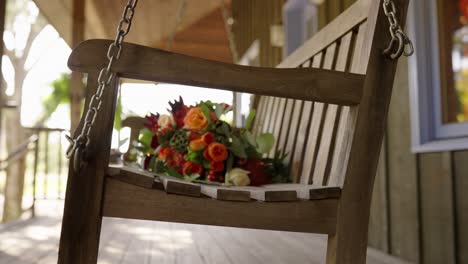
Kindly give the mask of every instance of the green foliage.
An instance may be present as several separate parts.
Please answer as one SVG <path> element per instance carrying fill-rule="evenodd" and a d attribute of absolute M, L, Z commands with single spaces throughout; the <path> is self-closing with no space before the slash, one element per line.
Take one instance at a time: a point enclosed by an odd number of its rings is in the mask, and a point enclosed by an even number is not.
<path fill-rule="evenodd" d="M 251 131 L 253 124 L 254 121 L 256 116 L 256 110 L 254 109 L 252 109 L 249 114 L 246 120 L 246 122 L 245 129 L 249 131 Z"/>
<path fill-rule="evenodd" d="M 262 154 L 265 154 L 270 152 L 274 145 L 275 139 L 273 135 L 269 133 L 266 133 L 259 135 L 256 140 L 257 144 L 257 151 Z"/>
<path fill-rule="evenodd" d="M 281 151 L 277 151 L 275 154 L 273 159 L 269 158 L 268 158 L 264 160 L 266 173 L 272 177 L 272 183 L 290 183 L 291 181 L 290 177 L 289 176 L 289 167 L 286 163 L 285 160 L 288 155 L 287 153 L 281 154 Z"/>
<path fill-rule="evenodd" d="M 70 104 L 70 96 L 69 96 L 71 76 L 70 74 L 62 74 L 58 79 L 51 83 L 52 89 L 52 93 L 48 97 L 44 99 L 43 104 L 45 112 L 44 115 L 48 117 L 55 112 L 58 107 L 62 104 Z"/>

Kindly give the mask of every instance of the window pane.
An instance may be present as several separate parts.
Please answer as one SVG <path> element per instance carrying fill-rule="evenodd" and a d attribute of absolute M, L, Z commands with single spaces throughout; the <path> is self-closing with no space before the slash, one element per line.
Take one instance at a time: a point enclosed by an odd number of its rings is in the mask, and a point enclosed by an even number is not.
<path fill-rule="evenodd" d="M 468 0 L 449 1 L 443 0 L 438 1 L 439 16 L 440 48 L 441 64 L 442 110 L 442 119 L 443 123 L 459 123 L 468 121 Z"/>

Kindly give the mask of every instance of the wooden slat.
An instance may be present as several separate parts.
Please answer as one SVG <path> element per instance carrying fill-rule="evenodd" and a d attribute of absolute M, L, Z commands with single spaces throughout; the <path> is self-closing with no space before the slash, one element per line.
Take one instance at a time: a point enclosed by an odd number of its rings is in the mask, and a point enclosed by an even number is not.
<path fill-rule="evenodd" d="M 180 195 L 189 196 L 199 197 L 201 194 L 201 185 L 187 182 L 175 179 L 176 178 L 162 176 L 158 176 L 158 177 L 161 181 L 163 184 L 165 191 L 170 194 L 176 194 Z"/>
<path fill-rule="evenodd" d="M 297 198 L 304 200 L 313 200 L 330 199 L 339 198 L 341 194 L 341 188 L 338 187 L 328 186 L 329 187 L 311 185 L 307 184 L 272 184 L 263 186 L 272 190 L 289 190 L 297 192 Z"/>
<path fill-rule="evenodd" d="M 152 188 L 162 188 L 161 184 L 157 181 L 155 181 L 155 176 L 148 172 L 143 170 L 129 167 L 115 166 L 109 166 L 107 173 L 107 175 L 124 182 L 142 187 L 151 189 Z"/>
<path fill-rule="evenodd" d="M 314 105 L 314 103 L 306 101 L 303 105 L 301 118 L 299 122 L 299 126 L 297 131 L 297 135 L 294 141 L 295 143 L 294 150 L 292 153 L 292 157 L 291 170 L 290 174 L 293 179 L 299 179 L 301 171 L 304 160 L 303 161 L 304 156 L 305 144 L 307 142 L 308 136 L 307 132 L 310 126 L 311 116 Z"/>
<path fill-rule="evenodd" d="M 300 48 L 283 61 L 278 67 L 286 68 L 295 67 L 304 61 L 302 59 L 318 53 L 350 31 L 366 20 L 369 14 L 369 9 L 371 0 L 361 0 L 358 1 L 328 25 L 309 40 Z"/>
<path fill-rule="evenodd" d="M 286 141 L 288 137 L 292 130 L 291 131 L 292 126 L 291 128 L 292 115 L 293 115 L 292 111 L 294 107 L 294 100 L 292 99 L 287 99 L 285 108 L 284 113 L 285 111 L 284 116 L 281 125 L 281 131 L 280 136 L 277 143 L 277 149 L 281 149 L 282 150 L 282 154 L 285 153 L 286 143 Z"/>
<path fill-rule="evenodd" d="M 246 190 L 244 190 L 240 188 L 229 187 L 225 187 L 206 185 L 201 185 L 201 193 L 210 197 L 218 200 L 229 201 L 250 201 L 250 192 Z"/>
<path fill-rule="evenodd" d="M 287 128 L 282 126 L 283 120 L 286 114 L 285 110 L 286 104 L 287 99 L 283 98 L 280 98 L 278 106 L 278 113 L 274 123 L 273 121 L 274 126 L 272 132 L 275 138 L 275 142 L 273 147 L 269 155 L 270 157 L 274 157 L 275 154 L 278 149 L 278 145 L 281 134 L 283 131 L 286 132 Z"/>
<path fill-rule="evenodd" d="M 250 192 L 251 198 L 255 200 L 266 202 L 285 202 L 294 201 L 298 200 L 297 193 L 295 190 L 286 189 L 282 189 L 272 188 L 270 184 L 270 186 L 260 187 L 242 187 Z"/>
<path fill-rule="evenodd" d="M 262 129 L 264 121 L 263 119 L 266 105 L 266 96 L 258 96 L 260 97 L 259 99 L 258 106 L 256 110 L 256 114 L 255 121 L 253 127 L 253 134 L 255 135 L 259 134 Z"/>
<path fill-rule="evenodd" d="M 272 133 L 274 133 L 276 121 L 277 120 L 279 115 L 281 115 L 279 111 L 279 107 L 280 99 L 282 98 L 275 97 L 273 100 L 271 111 L 270 119 L 268 121 L 268 125 L 267 132 Z"/>
<path fill-rule="evenodd" d="M 298 100 L 294 100 L 294 107 L 292 113 L 291 121 L 289 129 L 288 137 L 286 141 L 285 153 L 289 153 L 288 160 L 288 165 L 289 163 L 291 168 L 293 165 L 292 163 L 293 153 L 295 145 L 295 140 L 297 136 L 298 132 L 299 122 L 301 115 L 302 111 L 303 101 Z M 293 179 L 294 182 L 296 182 L 296 179 Z"/>
<path fill-rule="evenodd" d="M 304 160 L 305 145 L 309 139 L 309 135 L 308 131 L 313 120 L 312 116 L 315 111 L 315 107 L 320 107 L 320 103 L 314 103 L 305 101 L 303 105 L 301 117 L 296 137 L 294 140 L 295 143 L 294 150 L 292 153 L 291 176 L 294 179 L 299 179 L 301 174 Z M 311 64 L 308 64 L 312 67 L 317 68 L 322 65 L 323 56 L 322 52 L 313 57 Z"/>
<path fill-rule="evenodd" d="M 312 179 L 311 175 L 313 174 L 317 152 L 320 144 L 319 140 L 321 136 L 322 127 L 323 121 L 323 113 L 325 109 L 325 105 L 320 103 L 316 103 L 313 114 L 312 121 L 308 134 L 308 140 L 306 148 L 306 152 L 304 158 L 304 164 L 300 179 L 300 183 L 305 184 L 312 184 Z"/>
<path fill-rule="evenodd" d="M 237 202 L 221 201 L 205 198 L 198 198 L 176 195 L 168 195 L 164 192 L 157 190 L 151 190 L 128 184 L 108 178 L 106 182 L 105 198 L 103 206 L 103 215 L 109 217 L 127 218 L 197 224 L 225 226 L 299 232 L 328 233 L 335 233 L 336 212 L 338 199 L 331 199 L 303 202 L 282 202 L 272 203 L 250 202 L 241 203 Z M 279 212 L 291 212 L 289 213 L 277 213 Z"/>
<path fill-rule="evenodd" d="M 305 150 L 303 167 L 301 172 L 300 181 L 301 184 L 312 184 L 311 177 L 315 164 L 317 150 L 320 143 L 321 132 L 323 113 L 324 109 L 326 105 L 322 103 L 315 103 L 312 115 L 312 119 L 310 127 L 308 134 L 307 144 Z M 322 66 L 322 62 L 314 59 L 311 67 L 318 68 Z M 322 57 L 322 52 L 316 56 Z"/>
<path fill-rule="evenodd" d="M 357 117 L 358 107 L 351 108 L 347 107 L 343 107 L 340 118 L 337 135 L 336 136 L 338 144 L 334 152 L 332 160 L 330 176 L 327 184 L 342 186 L 344 180 L 345 170 L 350 155 L 351 139 L 353 138 L 355 121 Z M 351 72 L 361 72 L 365 71 L 364 67 L 361 65 L 360 60 L 363 55 L 363 47 L 365 39 L 365 35 L 368 25 L 366 22 L 360 25 L 355 42 L 351 45 L 354 49 L 350 55 L 350 59 L 352 59 L 350 69 Z"/>
<path fill-rule="evenodd" d="M 327 109 L 319 150 L 317 156 L 316 164 L 314 168 L 313 181 L 315 185 L 326 185 L 331 167 L 333 151 L 334 152 L 336 136 L 339 128 L 338 123 L 341 110 L 339 106 L 335 105 L 330 105 Z M 353 33 L 351 31 L 341 39 L 340 43 L 339 50 L 335 50 L 337 49 L 336 45 L 332 45 L 327 49 L 327 53 L 330 52 L 337 54 L 336 61 L 334 66 L 336 71 L 345 71 L 348 62 L 351 43 Z M 340 145 L 341 141 L 338 141 L 338 145 Z M 329 62 L 327 66 L 331 66 Z"/>
<path fill-rule="evenodd" d="M 275 97 L 267 97 L 265 112 L 263 118 L 264 122 L 263 126 L 261 130 L 262 133 L 268 133 L 269 131 L 270 120 L 272 115 L 274 102 Z"/>
<path fill-rule="evenodd" d="M 309 137 L 307 144 L 307 151 L 304 160 L 307 164 L 304 164 L 303 172 L 301 176 L 301 183 L 306 184 L 312 183 L 311 177 L 315 174 L 317 161 L 319 159 L 318 152 L 322 143 L 322 137 L 324 122 L 327 113 L 328 105 L 321 103 L 315 103 L 312 121 L 310 128 Z M 336 43 L 327 48 L 325 53 L 325 57 L 323 63 L 323 68 L 328 69 L 332 69 L 335 58 Z M 318 180 L 317 182 L 313 182 L 315 186 L 316 185 L 322 185 L 322 181 Z M 315 63 L 315 59 L 312 67 L 320 67 L 320 64 Z"/>
<path fill-rule="evenodd" d="M 119 73 L 120 77 L 135 79 L 170 83 L 227 90 L 231 91 L 287 98 L 318 101 L 346 105 L 354 105 L 359 104 L 364 82 L 364 75 L 343 73 L 328 70 L 305 68 L 293 68 L 289 69 L 250 67 L 211 61 L 168 52 L 132 44 L 126 43 L 122 46 L 125 51 L 120 58 L 114 65 L 113 70 Z M 69 61 L 69 66 L 72 70 L 85 72 L 102 68 L 107 62 L 106 53 L 111 41 L 103 40 L 90 40 L 82 43 L 72 52 Z M 95 56 L 100 53 L 104 56 Z"/>

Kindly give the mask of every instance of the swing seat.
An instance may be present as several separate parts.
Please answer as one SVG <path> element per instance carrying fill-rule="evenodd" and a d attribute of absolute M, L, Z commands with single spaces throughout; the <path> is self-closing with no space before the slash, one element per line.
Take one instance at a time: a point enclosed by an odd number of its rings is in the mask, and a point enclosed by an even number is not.
<path fill-rule="evenodd" d="M 97 263 L 102 217 L 112 217 L 234 227 L 328 234 L 327 264 L 349 263 L 358 264 L 365 263 L 367 246 L 367 230 L 372 192 L 397 63 L 381 54 L 390 41 L 387 18 L 381 7 L 384 0 L 359 0 L 275 68 L 257 68 L 220 63 L 127 43 L 123 45 L 123 53 L 112 69 L 118 75 L 104 93 L 104 100 L 90 139 L 91 144 L 87 154 L 87 165 L 77 172 L 70 168 L 68 181 L 58 263 Z M 117 96 L 119 78 L 126 78 L 220 89 L 258 95 L 257 115 L 252 133 L 272 132 L 277 139 L 274 148 L 289 152 L 292 184 L 269 185 L 258 187 L 222 187 L 194 184 L 163 177 L 158 177 L 131 167 L 109 165 L 109 153 Z M 96 90 L 99 70 L 106 65 L 107 48 L 112 40 L 88 40 L 74 49 L 69 60 L 71 70 L 88 74 L 87 104 Z M 395 5 L 400 8 L 397 15 L 404 26 L 408 0 L 397 0 Z M 136 125 L 131 134 L 137 135 L 138 122 L 133 120 Z"/>

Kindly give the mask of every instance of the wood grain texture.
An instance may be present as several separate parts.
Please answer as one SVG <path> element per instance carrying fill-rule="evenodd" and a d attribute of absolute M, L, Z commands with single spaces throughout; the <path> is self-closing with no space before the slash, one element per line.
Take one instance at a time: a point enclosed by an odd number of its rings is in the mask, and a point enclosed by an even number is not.
<path fill-rule="evenodd" d="M 59 264 L 78 264 L 96 263 L 97 259 L 99 243 L 99 235 L 102 221 L 101 208 L 105 184 L 104 178 L 109 162 L 109 151 L 111 144 L 113 122 L 117 97 L 118 82 L 115 79 L 108 88 L 104 92 L 104 97 L 108 99 L 103 101 L 100 114 L 97 117 L 94 129 L 90 136 L 90 144 L 89 153 L 87 159 L 87 165 L 79 173 L 75 173 L 73 169 L 69 170 L 62 228 L 60 240 L 59 255 Z M 91 72 L 88 76 L 88 89 L 89 93 L 86 99 L 86 106 L 88 106 L 91 95 L 95 92 L 97 81 L 97 72 Z M 83 126 L 84 120 L 83 118 L 79 126 Z"/>
<path fill-rule="evenodd" d="M 283 68 L 296 67 L 303 62 L 305 58 L 315 55 L 344 35 L 366 20 L 369 14 L 370 6 L 373 1 L 365 0 L 359 0 L 333 21 L 320 31 L 312 38 L 305 43 L 301 48 L 297 50 L 277 66 Z"/>
<path fill-rule="evenodd" d="M 115 63 L 113 70 L 122 77 L 142 80 L 162 82 L 220 89 L 232 91 L 296 99 L 320 101 L 345 105 L 357 105 L 360 101 L 364 79 L 364 75 L 337 72 L 328 70 L 305 68 L 296 68 L 286 69 L 243 66 L 211 61 L 173 53 L 132 44 L 125 43 L 120 60 Z M 84 72 L 99 69 L 105 65 L 107 48 L 111 42 L 107 40 L 90 40 L 82 43 L 72 52 L 68 64 L 72 70 Z M 96 54 L 103 54 L 97 57 Z"/>
<path fill-rule="evenodd" d="M 176 195 L 170 195 L 158 190 L 151 190 L 107 178 L 104 207 L 103 212 L 104 216 L 124 218 L 128 218 L 198 224 L 226 226 L 247 228 L 277 230 L 299 232 L 334 233 L 334 222 L 336 218 L 337 199 L 330 199 L 315 201 L 265 203 L 259 202 L 249 202 L 245 203 L 237 202 L 221 201 L 205 198 L 198 198 Z M 282 214 L 277 212 L 290 212 L 287 214 Z"/>
<path fill-rule="evenodd" d="M 277 149 L 281 150 L 282 155 L 286 152 L 286 142 L 290 132 L 291 134 L 291 127 L 292 115 L 293 115 L 292 111 L 294 108 L 294 100 L 292 99 L 287 99 L 285 108 L 284 112 L 284 116 L 281 125 L 281 132 L 277 142 Z"/>
<path fill-rule="evenodd" d="M 326 177 L 328 177 L 328 171 L 327 171 L 330 166 L 329 155 L 332 150 L 332 144 L 334 140 L 336 133 L 336 124 L 339 117 L 339 109 L 337 105 L 327 105 L 326 110 L 323 114 L 323 122 L 321 126 L 320 144 L 318 144 L 318 149 L 313 172 L 313 178 L 312 182 L 316 185 L 324 185 L 326 182 Z M 336 42 L 327 48 L 326 53 L 326 57 L 323 66 L 324 69 L 333 69 L 336 62 L 337 56 L 339 51 L 336 49 L 338 48 Z"/>
<path fill-rule="evenodd" d="M 158 181 L 155 181 L 155 176 L 148 172 L 140 169 L 128 167 L 120 166 L 109 166 L 106 174 L 111 177 L 118 180 L 131 184 L 150 189 L 155 188 L 160 188 L 162 187 Z"/>
<path fill-rule="evenodd" d="M 226 187 L 206 185 L 201 185 L 201 193 L 212 198 L 223 201 L 249 201 L 251 200 L 250 193 L 248 190 L 243 190 L 242 188 Z"/>
<path fill-rule="evenodd" d="M 458 263 L 464 264 L 468 263 L 468 226 L 465 224 L 468 223 L 468 193 L 465 191 L 468 190 L 468 151 L 453 152 L 454 176 L 454 181 L 453 185 L 455 194 L 455 202 L 454 206 L 456 221 L 455 233 L 456 235 L 456 243 L 457 259 Z"/>
<path fill-rule="evenodd" d="M 389 208 L 390 202 L 388 198 L 388 174 L 387 152 L 388 149 L 386 144 L 386 140 L 384 139 L 379 161 L 376 178 L 375 180 L 372 199 L 369 226 L 368 244 L 372 247 L 388 253 L 390 251 L 389 246 L 390 237 L 389 236 Z"/>
<path fill-rule="evenodd" d="M 398 66 L 392 101 L 390 106 L 389 117 L 387 123 L 388 128 L 386 132 L 387 148 L 387 168 L 389 168 L 387 174 L 389 205 L 389 219 L 391 227 L 389 231 L 389 235 L 391 239 L 389 247 L 391 253 L 397 256 L 417 263 L 420 259 L 420 231 L 421 227 L 418 219 L 420 216 L 418 211 L 419 181 L 425 181 L 425 177 L 418 180 L 418 174 L 423 175 L 419 172 L 418 165 L 417 156 L 411 153 L 411 126 L 410 115 L 408 78 L 404 76 L 408 73 L 407 62 L 401 61 Z"/>
<path fill-rule="evenodd" d="M 158 176 L 158 177 L 161 181 L 163 184 L 165 191 L 169 194 L 175 194 L 187 196 L 197 197 L 201 196 L 201 185 L 188 182 L 176 179 L 172 177 Z"/>
<path fill-rule="evenodd" d="M 370 207 L 374 180 L 376 173 L 380 151 L 384 134 L 397 63 L 382 56 L 382 48 L 388 44 L 390 37 L 386 31 L 388 21 L 382 9 L 382 1 L 364 1 L 370 2 L 371 6 L 364 38 L 365 42 L 361 49 L 361 56 L 356 59 L 360 68 L 358 72 L 365 71 L 367 76 L 363 93 L 363 98 L 358 111 L 348 164 L 346 170 L 346 175 L 340 200 L 336 235 L 331 236 L 329 243 L 330 252 L 327 263 L 365 263 Z M 402 25 L 405 26 L 408 4 L 407 0 L 394 1 L 399 11 L 398 18 Z"/>
<path fill-rule="evenodd" d="M 421 223 L 422 251 L 421 262 L 426 264 L 445 263 L 456 263 L 455 246 L 454 212 L 453 203 L 453 191 L 452 172 L 451 153 L 437 153 L 423 154 L 419 156 L 420 172 L 424 176 L 424 180 L 420 180 L 421 198 Z"/>

